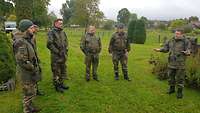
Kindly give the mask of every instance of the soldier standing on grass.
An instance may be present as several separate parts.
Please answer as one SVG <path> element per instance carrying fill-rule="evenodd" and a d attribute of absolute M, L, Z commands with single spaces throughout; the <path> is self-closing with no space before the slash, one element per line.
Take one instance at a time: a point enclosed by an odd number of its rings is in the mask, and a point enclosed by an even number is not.
<path fill-rule="evenodd" d="M 128 40 L 127 35 L 124 31 L 124 26 L 123 24 L 119 24 L 115 27 L 117 27 L 117 31 L 112 35 L 109 46 L 109 50 L 108 48 L 110 54 L 112 54 L 112 59 L 114 66 L 115 80 L 119 80 L 119 76 L 118 67 L 119 62 L 120 62 L 122 66 L 122 70 L 124 77 L 125 80 L 130 81 L 131 81 L 128 75 L 128 69 L 127 65 L 128 59 L 128 53 L 130 50 L 130 44 Z"/>
<path fill-rule="evenodd" d="M 166 53 L 169 52 L 168 63 L 168 69 L 169 81 L 169 85 L 170 87 L 168 92 L 166 93 L 170 94 L 175 93 L 175 86 L 177 85 L 178 90 L 177 93 L 177 98 L 179 99 L 183 98 L 183 91 L 185 76 L 185 64 L 186 56 L 190 55 L 190 47 L 191 45 L 188 39 L 183 36 L 183 31 L 179 29 L 178 28 L 175 32 L 175 37 L 174 37 L 165 43 L 164 47 L 160 49 L 153 49 L 157 52 L 162 52 Z"/>
<path fill-rule="evenodd" d="M 65 88 L 66 90 L 70 88 L 69 87 L 64 85 L 64 80 L 67 79 L 67 73 L 66 68 L 67 68 L 65 63 L 67 62 L 68 44 L 67 36 L 65 32 L 64 33 L 62 26 L 63 28 L 63 20 L 61 19 L 56 19 L 54 22 L 53 27 L 48 33 L 47 48 L 50 50 L 51 54 L 51 67 L 53 74 L 53 83 L 57 92 L 65 93 L 64 92 Z"/>
<path fill-rule="evenodd" d="M 14 35 L 13 50 L 15 55 L 17 66 L 18 67 L 17 70 L 21 78 L 22 87 L 24 96 L 23 101 L 23 112 L 26 113 L 33 113 L 41 111 L 35 107 L 34 106 L 32 102 L 33 99 L 36 95 L 36 83 L 40 80 L 39 78 L 41 77 L 40 73 L 40 69 L 38 61 L 39 60 L 36 53 L 35 49 L 31 40 L 35 32 L 36 32 L 37 26 L 32 23 L 32 21 L 25 19 L 23 20 L 21 20 L 19 24 L 19 32 Z"/>
<path fill-rule="evenodd" d="M 90 79 L 90 69 L 92 65 L 92 70 L 93 78 L 94 80 L 99 81 L 98 79 L 97 70 L 99 62 L 99 54 L 101 51 L 101 42 L 100 38 L 95 35 L 96 31 L 96 30 L 95 26 L 89 26 L 87 33 L 83 36 L 81 40 L 80 47 L 82 51 L 85 55 L 86 72 L 86 81 L 89 81 Z"/>

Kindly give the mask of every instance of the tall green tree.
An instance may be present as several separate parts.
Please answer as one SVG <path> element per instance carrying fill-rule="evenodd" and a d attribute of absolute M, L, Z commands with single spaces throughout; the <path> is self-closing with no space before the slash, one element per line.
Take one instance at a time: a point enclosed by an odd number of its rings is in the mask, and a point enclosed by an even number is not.
<path fill-rule="evenodd" d="M 73 14 L 72 12 L 72 17 L 70 18 L 70 22 L 73 24 L 78 24 L 82 26 L 86 26 L 86 27 L 90 24 L 96 25 L 98 28 L 99 23 L 103 20 L 104 16 L 103 12 L 101 10 L 100 12 L 99 6 L 99 2 L 100 4 L 99 0 L 74 0 L 73 11 L 72 9 Z"/>
<path fill-rule="evenodd" d="M 133 42 L 137 44 L 144 44 L 146 40 L 146 33 L 145 22 L 144 21 L 140 19 L 141 20 L 137 20 L 135 27 L 134 35 L 133 38 Z"/>
<path fill-rule="evenodd" d="M 0 16 L 5 17 L 7 17 L 14 12 L 14 7 L 12 3 L 8 1 L 2 0 L 0 0 Z"/>
<path fill-rule="evenodd" d="M 70 18 L 72 17 L 74 10 L 75 0 L 66 0 L 66 3 L 62 4 L 62 10 L 61 8 L 60 12 L 63 18 L 64 22 L 64 24 L 69 24 Z"/>
<path fill-rule="evenodd" d="M 136 26 L 136 24 L 137 20 L 134 20 L 134 19 L 130 21 L 128 27 L 128 38 L 131 43 L 133 43 L 135 30 Z"/>
<path fill-rule="evenodd" d="M 33 15 L 33 0 L 15 0 L 16 4 L 16 10 L 17 22 L 18 22 L 22 19 L 31 19 L 32 21 Z"/>
<path fill-rule="evenodd" d="M 37 25 L 42 26 L 47 26 L 49 25 L 48 18 L 47 19 L 48 15 L 48 7 L 47 7 L 49 3 L 48 2 L 47 0 L 33 0 L 33 6 L 32 13 L 32 17 L 33 23 L 34 21 Z"/>
<path fill-rule="evenodd" d="M 117 17 L 117 21 L 126 25 L 128 25 L 129 19 L 131 14 L 127 8 L 125 8 L 121 9 L 118 13 Z"/>

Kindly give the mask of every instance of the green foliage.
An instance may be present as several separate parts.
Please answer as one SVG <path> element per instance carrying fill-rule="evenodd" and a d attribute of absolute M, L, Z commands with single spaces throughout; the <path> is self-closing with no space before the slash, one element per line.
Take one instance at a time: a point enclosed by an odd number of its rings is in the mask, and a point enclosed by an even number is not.
<path fill-rule="evenodd" d="M 152 73 L 156 75 L 157 75 L 158 79 L 163 80 L 169 79 L 168 78 L 168 71 L 167 73 L 168 69 L 168 64 L 166 55 L 163 54 L 158 57 L 158 54 L 154 54 L 156 55 L 152 55 L 149 61 L 151 65 L 152 63 L 154 66 L 152 70 Z"/>
<path fill-rule="evenodd" d="M 99 6 L 100 1 L 98 0 L 69 0 L 71 1 L 67 1 L 67 3 L 63 4 L 63 6 L 61 10 L 61 13 L 64 19 L 65 23 L 74 24 L 79 25 L 83 27 L 86 27 L 91 24 L 96 26 L 98 27 L 100 23 L 101 23 L 104 17 L 104 15 L 102 11 L 100 11 Z"/>
<path fill-rule="evenodd" d="M 131 43 L 133 43 L 134 39 L 134 36 L 136 24 L 137 20 L 132 20 L 129 22 L 128 29 L 128 38 Z"/>
<path fill-rule="evenodd" d="M 18 22 L 23 19 L 28 19 L 32 20 L 33 16 L 33 0 L 16 0 L 16 12 L 17 22 Z"/>
<path fill-rule="evenodd" d="M 5 82 L 11 78 L 15 76 L 15 63 L 13 55 L 11 43 L 9 39 L 8 38 L 5 33 L 0 32 L 0 84 L 4 82 Z"/>
<path fill-rule="evenodd" d="M 32 18 L 33 22 L 39 26 L 49 26 L 50 22 L 51 23 L 49 18 L 48 15 L 48 9 L 47 4 L 48 6 L 48 1 L 46 0 L 33 0 L 33 5 L 32 14 Z"/>
<path fill-rule="evenodd" d="M 14 8 L 13 4 L 9 2 L 4 0 L 0 0 L 0 15 L 3 16 L 8 17 L 9 15 L 13 13 L 14 9 Z"/>
<path fill-rule="evenodd" d="M 129 21 L 129 19 L 131 14 L 127 8 L 122 8 L 118 13 L 117 17 L 117 21 L 126 25 L 127 27 L 127 25 Z"/>
<path fill-rule="evenodd" d="M 198 22 L 199 20 L 200 19 L 196 16 L 192 16 L 190 17 L 189 18 L 189 22 Z"/>
<path fill-rule="evenodd" d="M 115 22 L 116 21 L 110 20 L 105 20 L 103 24 L 103 29 L 108 30 L 109 30 L 113 29 Z"/>
<path fill-rule="evenodd" d="M 70 20 L 70 19 L 72 16 L 74 12 L 74 6 L 75 8 L 74 4 L 75 6 L 74 2 L 75 4 L 75 0 L 67 0 L 66 3 L 62 4 L 62 10 L 61 8 L 60 12 L 63 18 L 64 22 L 64 24 L 68 24 Z"/>
<path fill-rule="evenodd" d="M 200 69 L 199 71 L 200 65 L 200 53 L 199 53 L 195 56 L 190 56 L 187 60 L 186 65 L 187 63 L 186 68 L 187 71 L 186 72 L 186 82 L 189 87 L 197 88 L 200 89 Z"/>
<path fill-rule="evenodd" d="M 173 20 L 170 25 L 170 29 L 173 30 L 178 29 L 176 28 L 180 28 L 186 25 L 187 25 L 187 21 L 182 19 L 175 19 L 177 20 Z"/>
<path fill-rule="evenodd" d="M 144 44 L 146 40 L 146 33 L 145 22 L 142 20 L 137 20 L 135 27 L 135 29 L 133 37 L 133 42 L 137 44 Z"/>
<path fill-rule="evenodd" d="M 129 18 L 129 22 L 133 20 L 137 20 L 137 14 L 135 13 L 131 13 Z"/>

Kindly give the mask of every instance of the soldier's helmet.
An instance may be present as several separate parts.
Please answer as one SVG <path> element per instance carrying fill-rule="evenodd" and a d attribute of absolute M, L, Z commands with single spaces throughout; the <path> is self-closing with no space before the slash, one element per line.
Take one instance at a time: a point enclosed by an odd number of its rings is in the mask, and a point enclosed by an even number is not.
<path fill-rule="evenodd" d="M 24 19 L 20 21 L 19 24 L 19 30 L 22 32 L 26 31 L 27 29 L 33 25 L 34 25 L 32 21 L 27 19 Z"/>
<path fill-rule="evenodd" d="M 123 29 L 124 28 L 124 24 L 122 23 L 120 23 L 114 26 L 119 29 Z"/>

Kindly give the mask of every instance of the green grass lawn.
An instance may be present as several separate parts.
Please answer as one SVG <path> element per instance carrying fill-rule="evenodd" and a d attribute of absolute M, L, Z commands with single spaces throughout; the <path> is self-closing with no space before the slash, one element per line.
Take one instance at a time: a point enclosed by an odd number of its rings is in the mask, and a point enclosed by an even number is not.
<path fill-rule="evenodd" d="M 46 47 L 46 33 L 40 31 L 37 35 L 38 52 L 41 60 L 41 64 L 43 71 L 43 80 L 40 84 L 40 88 L 45 92 L 46 96 L 37 97 L 35 103 L 42 108 L 41 113 L 200 113 L 200 92 L 191 89 L 185 88 L 184 93 L 184 99 L 178 101 L 175 94 L 169 96 L 166 93 L 167 87 L 168 89 L 167 81 L 159 81 L 156 76 L 151 73 L 152 66 L 148 64 L 149 57 L 153 53 L 152 49 L 155 47 L 159 47 L 158 38 L 157 39 L 159 33 L 162 36 L 160 37 L 173 35 L 166 32 L 149 31 L 147 37 L 147 41 L 145 45 L 141 45 L 133 44 L 129 55 L 129 59 L 128 66 L 130 77 L 133 81 L 129 82 L 123 80 L 122 74 L 120 74 L 120 81 L 114 81 L 112 60 L 107 50 L 111 33 L 110 31 L 105 32 L 102 38 L 103 49 L 100 55 L 100 63 L 98 71 L 99 75 L 100 82 L 93 81 L 87 82 L 85 80 L 85 73 L 84 56 L 79 48 L 80 37 L 83 31 L 79 30 L 75 32 L 71 30 L 67 30 L 69 37 L 69 55 L 67 65 L 68 63 L 68 73 L 69 79 L 65 83 L 69 85 L 70 89 L 63 94 L 57 93 L 54 89 L 52 83 L 52 75 L 50 67 L 50 57 L 48 49 Z M 22 113 L 22 98 L 21 89 L 17 88 L 15 92 L 0 92 L 0 113 Z"/>

